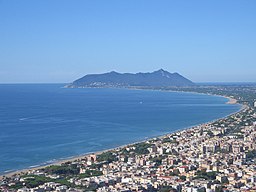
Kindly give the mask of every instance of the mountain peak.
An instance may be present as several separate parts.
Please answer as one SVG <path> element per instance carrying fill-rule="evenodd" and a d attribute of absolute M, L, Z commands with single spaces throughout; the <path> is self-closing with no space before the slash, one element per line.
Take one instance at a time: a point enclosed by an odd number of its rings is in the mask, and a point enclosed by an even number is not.
<path fill-rule="evenodd" d="M 115 71 L 111 71 L 111 72 L 108 73 L 110 74 L 119 74 L 119 73 Z"/>
<path fill-rule="evenodd" d="M 169 72 L 162 69 L 160 69 L 154 72 L 153 73 L 161 75 L 163 77 L 170 78 L 171 73 L 169 73 Z"/>
<path fill-rule="evenodd" d="M 162 73 L 163 72 L 167 72 L 169 71 L 165 71 L 165 70 L 161 68 L 162 69 L 160 69 L 154 72 Z"/>

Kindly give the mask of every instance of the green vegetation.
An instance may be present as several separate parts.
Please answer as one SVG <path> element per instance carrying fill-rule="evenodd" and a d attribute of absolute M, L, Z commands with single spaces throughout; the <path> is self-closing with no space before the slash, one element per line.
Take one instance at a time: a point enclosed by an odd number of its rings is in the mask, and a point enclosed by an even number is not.
<path fill-rule="evenodd" d="M 163 139 L 162 142 L 163 143 L 168 143 L 179 144 L 178 140 L 177 142 L 175 138 L 171 138 L 167 137 Z"/>
<path fill-rule="evenodd" d="M 180 173 L 178 169 L 174 169 L 172 173 L 171 171 L 169 175 L 172 176 L 179 176 Z"/>
<path fill-rule="evenodd" d="M 103 165 L 105 163 L 94 163 L 88 167 L 90 167 L 90 169 L 95 169 L 93 170 L 97 169 L 100 169 Z"/>
<path fill-rule="evenodd" d="M 60 184 L 65 185 L 69 187 L 74 187 L 75 185 L 69 182 L 67 179 L 63 178 L 61 179 L 54 179 L 53 182 L 60 183 Z"/>
<path fill-rule="evenodd" d="M 208 130 L 207 129 L 207 134 L 211 137 L 215 136 L 214 135 L 212 131 Z"/>
<path fill-rule="evenodd" d="M 149 148 L 153 145 L 148 143 L 143 142 L 145 143 L 139 143 L 134 145 L 135 149 L 134 152 L 137 154 L 148 154 L 149 152 L 148 148 Z"/>
<path fill-rule="evenodd" d="M 151 161 L 156 163 L 156 166 L 158 166 L 162 164 L 162 160 L 166 157 L 162 156 L 157 156 L 159 157 L 155 157 L 150 159 Z"/>
<path fill-rule="evenodd" d="M 164 186 L 162 187 L 157 191 L 162 192 L 177 192 L 177 190 L 169 186 Z"/>
<path fill-rule="evenodd" d="M 171 141 L 172 140 L 168 137 L 167 137 L 163 139 L 162 138 L 162 143 L 170 143 Z"/>
<path fill-rule="evenodd" d="M 117 160 L 116 154 L 115 156 L 112 152 L 108 151 L 109 152 L 105 152 L 97 156 L 97 161 L 101 162 L 105 161 L 104 162 L 110 163 Z"/>
<path fill-rule="evenodd" d="M 127 148 L 124 148 L 119 152 L 123 155 L 129 155 L 129 152 L 125 149 Z"/>
<path fill-rule="evenodd" d="M 48 177 L 35 175 L 25 175 L 21 177 L 26 181 L 24 181 L 25 185 L 22 184 L 24 183 L 18 182 L 13 186 L 10 188 L 15 189 L 17 189 L 21 188 L 25 186 L 29 188 L 33 188 L 48 182 L 53 182 L 68 186 L 69 187 L 74 187 L 74 185 L 69 182 L 68 181 L 67 179 L 63 178 L 53 179 Z"/>
<path fill-rule="evenodd" d="M 43 184 L 47 182 L 50 182 L 54 180 L 52 179 L 44 176 L 30 175 L 26 175 L 28 176 L 24 177 L 25 182 L 25 186 L 29 188 L 33 188 Z"/>
<path fill-rule="evenodd" d="M 227 136 L 225 135 L 230 135 L 234 134 L 241 133 L 241 126 L 238 126 L 234 127 L 232 129 L 228 129 L 226 133 L 223 135 Z"/>
<path fill-rule="evenodd" d="M 204 170 L 200 171 L 197 171 L 196 174 L 197 176 L 193 178 L 196 179 L 200 179 L 211 180 L 215 180 L 216 178 L 217 172 L 211 171 L 213 172 L 207 172 Z"/>
<path fill-rule="evenodd" d="M 17 190 L 25 186 L 23 186 L 23 183 L 19 182 L 18 182 L 14 185 L 12 185 L 8 188 L 12 189 Z"/>
<path fill-rule="evenodd" d="M 83 186 L 83 191 L 85 192 L 89 191 L 88 192 L 96 191 L 98 187 L 97 187 L 96 183 L 95 185 L 91 185 L 85 188 Z"/>
<path fill-rule="evenodd" d="M 182 175 L 181 177 L 180 175 L 180 179 L 183 181 L 187 180 L 186 179 L 186 176 Z"/>
<path fill-rule="evenodd" d="M 45 170 L 47 173 L 61 175 L 75 175 L 79 174 L 80 169 L 75 165 L 63 164 L 61 165 L 53 165 L 45 168 Z"/>
<path fill-rule="evenodd" d="M 218 188 L 214 191 L 219 192 L 223 192 L 222 188 Z"/>
<path fill-rule="evenodd" d="M 251 159 L 256 158 L 256 150 L 250 150 L 252 151 L 248 151 L 246 154 L 247 159 Z"/>
<path fill-rule="evenodd" d="M 222 184 L 229 184 L 228 178 L 226 176 L 221 183 Z"/>

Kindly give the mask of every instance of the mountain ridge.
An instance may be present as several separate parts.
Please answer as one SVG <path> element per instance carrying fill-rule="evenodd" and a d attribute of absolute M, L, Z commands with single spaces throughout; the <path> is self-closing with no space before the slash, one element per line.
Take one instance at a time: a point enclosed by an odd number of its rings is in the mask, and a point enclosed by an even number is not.
<path fill-rule="evenodd" d="M 184 77 L 177 72 L 171 73 L 160 68 L 159 70 L 151 72 L 141 73 L 143 72 L 133 73 L 119 73 L 115 71 L 99 74 L 89 74 L 82 77 L 76 80 L 70 84 L 66 86 L 70 88 L 83 87 L 141 87 L 139 86 L 148 87 L 169 87 L 176 86 L 180 87 L 189 86 L 194 86 L 195 84 L 190 80 Z"/>

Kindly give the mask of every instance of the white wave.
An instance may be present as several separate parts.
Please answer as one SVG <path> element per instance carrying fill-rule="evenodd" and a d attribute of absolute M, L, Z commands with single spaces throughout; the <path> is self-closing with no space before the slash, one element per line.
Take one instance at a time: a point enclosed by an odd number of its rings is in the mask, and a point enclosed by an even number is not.
<path fill-rule="evenodd" d="M 11 169 L 9 170 L 4 171 L 4 173 L 7 173 L 15 171 L 16 170 Z"/>
<path fill-rule="evenodd" d="M 35 168 L 41 166 L 40 163 L 39 165 L 34 165 L 28 167 L 30 168 Z"/>

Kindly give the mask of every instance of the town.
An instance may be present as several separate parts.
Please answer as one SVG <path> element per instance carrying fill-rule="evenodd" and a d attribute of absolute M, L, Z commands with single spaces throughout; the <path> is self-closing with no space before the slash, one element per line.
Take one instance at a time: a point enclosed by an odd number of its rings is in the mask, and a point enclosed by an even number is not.
<path fill-rule="evenodd" d="M 132 191 L 189 192 L 221 192 L 256 191 L 256 105 L 255 100 L 256 90 L 254 86 L 212 86 L 206 87 L 184 89 L 178 88 L 168 89 L 175 91 L 188 91 L 226 96 L 243 105 L 241 111 L 224 118 L 166 135 L 145 141 L 106 151 L 99 154 L 92 154 L 85 156 L 73 161 L 67 161 L 64 163 L 26 171 L 27 172 L 17 173 L 11 176 L 3 176 L 1 180 L 1 191 L 35 192 L 54 191 L 66 192 L 85 191 L 114 191 L 128 192 Z"/>

